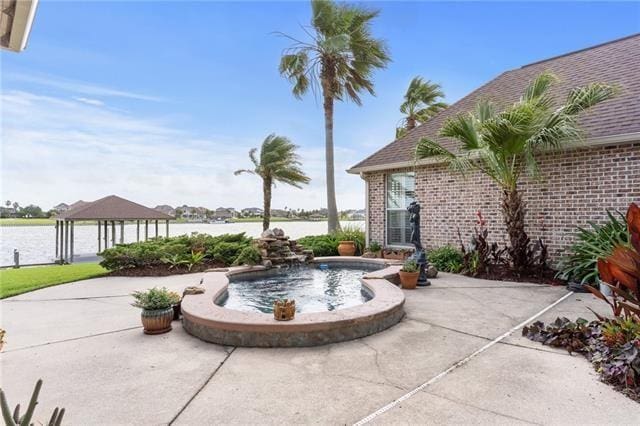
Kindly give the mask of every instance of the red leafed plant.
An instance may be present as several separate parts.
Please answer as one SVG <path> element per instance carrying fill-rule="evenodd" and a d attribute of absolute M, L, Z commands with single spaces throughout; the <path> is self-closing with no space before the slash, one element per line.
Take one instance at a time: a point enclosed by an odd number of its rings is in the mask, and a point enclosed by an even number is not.
<path fill-rule="evenodd" d="M 610 305 L 616 317 L 634 318 L 640 321 L 640 207 L 633 202 L 629 207 L 626 216 L 627 225 L 630 235 L 630 245 L 620 245 L 615 247 L 610 256 L 604 259 L 598 259 L 598 269 L 600 280 L 612 290 L 612 296 L 609 298 L 593 287 L 586 286 L 595 296 L 603 300 Z"/>

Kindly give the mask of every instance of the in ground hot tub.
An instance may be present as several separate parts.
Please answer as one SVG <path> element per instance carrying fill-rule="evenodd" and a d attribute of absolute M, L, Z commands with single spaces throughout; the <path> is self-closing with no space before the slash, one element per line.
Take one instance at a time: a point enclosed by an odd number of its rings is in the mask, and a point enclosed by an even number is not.
<path fill-rule="evenodd" d="M 388 266 L 384 260 L 334 257 L 316 259 L 316 266 L 294 267 L 288 270 L 266 269 L 260 267 L 246 268 L 234 268 L 226 274 L 218 273 L 207 274 L 203 283 L 207 291 L 203 294 L 186 296 L 182 302 L 183 326 L 190 334 L 210 342 L 234 346 L 278 347 L 311 346 L 350 340 L 379 332 L 399 322 L 404 315 L 404 296 L 401 290 L 386 279 L 397 276 L 399 266 Z M 296 299 L 296 317 L 290 321 L 277 321 L 273 318 L 272 307 L 273 300 L 283 298 Z M 326 265 L 326 269 L 320 269 L 319 264 Z"/>

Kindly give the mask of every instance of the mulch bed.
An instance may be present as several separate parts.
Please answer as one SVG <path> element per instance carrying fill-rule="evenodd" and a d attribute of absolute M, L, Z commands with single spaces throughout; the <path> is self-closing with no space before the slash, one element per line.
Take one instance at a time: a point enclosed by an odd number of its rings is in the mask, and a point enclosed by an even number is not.
<path fill-rule="evenodd" d="M 193 266 L 190 271 L 185 266 L 177 267 L 170 269 L 168 265 L 159 265 L 140 268 L 128 268 L 110 272 L 109 275 L 114 276 L 129 276 L 133 277 L 152 276 L 163 276 L 176 275 L 201 272 L 214 268 L 226 267 L 222 262 L 210 261 L 199 264 Z"/>
<path fill-rule="evenodd" d="M 491 280 L 501 281 L 524 282 L 557 286 L 566 286 L 566 282 L 555 277 L 556 271 L 552 269 L 548 269 L 535 274 L 530 274 L 516 275 L 509 267 L 502 265 L 498 266 L 493 266 L 489 272 L 475 275 L 469 274 L 464 274 L 470 277 Z"/>

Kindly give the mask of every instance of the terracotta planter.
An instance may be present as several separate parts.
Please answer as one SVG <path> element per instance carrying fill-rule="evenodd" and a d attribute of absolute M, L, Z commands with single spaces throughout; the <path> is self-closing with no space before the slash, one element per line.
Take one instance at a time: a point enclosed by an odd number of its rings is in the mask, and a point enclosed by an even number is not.
<path fill-rule="evenodd" d="M 411 255 L 411 251 L 407 250 L 401 250 L 403 249 L 398 250 L 386 249 L 382 251 L 382 258 L 393 260 L 400 260 L 404 261 L 405 260 Z"/>
<path fill-rule="evenodd" d="M 354 256 L 356 252 L 356 247 L 354 241 L 341 241 L 338 246 L 338 251 L 341 257 L 342 256 Z"/>
<path fill-rule="evenodd" d="M 419 276 L 419 272 L 407 272 L 399 271 L 399 275 L 401 284 L 403 289 L 416 289 Z"/>
<path fill-rule="evenodd" d="M 173 307 L 169 307 L 165 309 L 149 310 L 142 309 L 141 318 L 145 334 L 159 334 L 171 331 L 172 327 L 171 325 L 174 315 Z"/>

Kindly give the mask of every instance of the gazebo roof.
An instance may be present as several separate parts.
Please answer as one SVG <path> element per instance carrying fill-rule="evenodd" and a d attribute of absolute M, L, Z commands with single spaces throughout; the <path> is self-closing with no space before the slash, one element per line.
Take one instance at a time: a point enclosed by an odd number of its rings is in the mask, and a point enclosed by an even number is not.
<path fill-rule="evenodd" d="M 57 219 L 64 220 L 164 220 L 170 220 L 175 218 L 169 215 L 133 202 L 114 195 L 110 195 L 101 199 L 76 206 L 59 215 Z"/>

